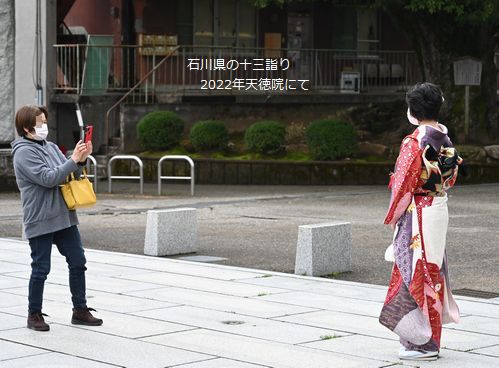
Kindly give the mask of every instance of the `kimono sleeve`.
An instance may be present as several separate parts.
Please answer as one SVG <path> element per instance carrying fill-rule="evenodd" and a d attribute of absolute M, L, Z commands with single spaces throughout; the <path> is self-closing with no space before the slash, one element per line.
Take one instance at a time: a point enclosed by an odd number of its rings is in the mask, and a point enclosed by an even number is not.
<path fill-rule="evenodd" d="M 411 203 L 413 194 L 418 185 L 422 168 L 422 164 L 421 151 L 417 140 L 412 137 L 406 137 L 402 143 L 399 155 L 396 162 L 395 171 L 391 178 L 389 187 L 391 188 L 391 198 L 389 208 L 385 218 L 384 223 L 393 225 L 397 223 L 399 219 Z"/>

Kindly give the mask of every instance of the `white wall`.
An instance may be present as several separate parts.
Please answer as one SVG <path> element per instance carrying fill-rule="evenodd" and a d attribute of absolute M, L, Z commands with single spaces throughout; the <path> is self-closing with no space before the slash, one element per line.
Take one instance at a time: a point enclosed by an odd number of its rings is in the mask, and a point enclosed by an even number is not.
<path fill-rule="evenodd" d="M 15 0 L 15 82 L 14 105 L 16 110 L 26 104 L 30 104 L 37 103 L 37 97 L 35 83 L 35 59 L 34 61 L 35 50 L 36 8 L 37 0 Z M 50 88 L 55 75 L 55 60 L 53 47 L 56 37 L 56 0 L 40 0 L 41 6 L 41 35 L 42 43 L 40 48 L 42 65 L 41 74 L 41 81 L 43 101 L 44 105 L 49 106 L 49 102 Z M 49 129 L 51 128 L 49 121 Z"/>
<path fill-rule="evenodd" d="M 36 10 L 36 0 L 15 0 L 15 65 L 15 106 L 16 110 L 26 104 L 31 104 L 36 103 L 36 92 L 34 83 L 35 65 L 34 66 L 35 40 Z M 45 26 L 44 7 L 45 0 L 41 0 L 42 6 L 42 24 L 41 28 L 42 34 L 42 46 L 41 51 L 44 55 L 45 40 L 44 33 Z M 42 55 L 42 87 L 45 83 L 44 73 L 46 66 Z"/>

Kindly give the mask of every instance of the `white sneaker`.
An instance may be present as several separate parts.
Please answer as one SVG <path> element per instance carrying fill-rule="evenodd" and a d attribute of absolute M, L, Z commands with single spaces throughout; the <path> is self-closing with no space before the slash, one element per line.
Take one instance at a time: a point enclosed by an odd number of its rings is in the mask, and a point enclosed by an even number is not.
<path fill-rule="evenodd" d="M 438 351 L 422 352 L 421 351 L 407 350 L 403 347 L 401 347 L 399 351 L 399 358 L 403 360 L 411 360 L 426 361 L 430 361 L 437 360 L 438 358 Z"/>

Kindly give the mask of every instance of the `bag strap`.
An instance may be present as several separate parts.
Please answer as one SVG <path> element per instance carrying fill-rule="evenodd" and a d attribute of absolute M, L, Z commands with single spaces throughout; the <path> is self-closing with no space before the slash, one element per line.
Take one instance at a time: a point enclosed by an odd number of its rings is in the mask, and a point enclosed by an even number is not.
<path fill-rule="evenodd" d="M 74 172 L 71 172 L 66 178 L 66 183 L 68 183 L 70 181 L 77 180 L 74 175 Z M 85 166 L 84 168 L 83 166 L 82 173 L 85 179 L 86 177 L 87 179 L 87 174 Z"/>

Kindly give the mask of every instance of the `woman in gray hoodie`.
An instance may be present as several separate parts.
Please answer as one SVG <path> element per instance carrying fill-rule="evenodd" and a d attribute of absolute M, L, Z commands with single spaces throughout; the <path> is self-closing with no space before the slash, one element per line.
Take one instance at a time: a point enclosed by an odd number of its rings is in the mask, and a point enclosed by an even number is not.
<path fill-rule="evenodd" d="M 93 317 L 86 304 L 85 267 L 86 261 L 78 228 L 78 221 L 75 210 L 69 211 L 59 190 L 59 185 L 64 183 L 68 175 L 73 172 L 79 177 L 87 157 L 92 151 L 92 144 L 79 141 L 76 145 L 71 158 L 67 159 L 55 144 L 46 140 L 48 133 L 47 123 L 48 113 L 46 108 L 33 105 L 28 105 L 20 108 L 16 113 L 15 124 L 19 138 L 11 142 L 16 181 L 20 191 L 23 210 L 23 221 L 25 234 L 28 239 L 31 250 L 32 268 L 29 286 L 27 327 L 39 331 L 49 331 L 49 326 L 44 320 L 42 310 L 44 284 L 50 269 L 52 244 L 56 245 L 60 253 L 65 257 L 68 264 L 70 289 L 74 308 L 71 322 L 75 324 L 94 325 L 101 325 L 103 320 Z"/>

